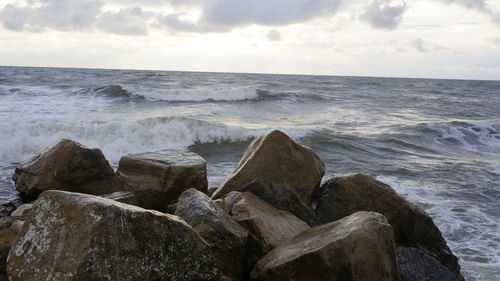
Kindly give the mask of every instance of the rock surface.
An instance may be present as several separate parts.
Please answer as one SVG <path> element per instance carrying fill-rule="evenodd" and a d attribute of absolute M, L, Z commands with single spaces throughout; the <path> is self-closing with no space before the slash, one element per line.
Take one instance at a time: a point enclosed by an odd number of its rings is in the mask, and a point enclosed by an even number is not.
<path fill-rule="evenodd" d="M 221 198 L 232 191 L 239 191 L 249 184 L 253 182 L 260 184 L 268 188 L 281 187 L 285 186 L 297 194 L 304 204 L 307 205 L 314 190 L 319 186 L 321 179 L 324 174 L 324 164 L 316 154 L 309 148 L 298 144 L 281 131 L 276 130 L 268 134 L 255 139 L 246 150 L 235 171 L 213 194 L 212 198 L 216 199 Z"/>
<path fill-rule="evenodd" d="M 397 259 L 401 280 L 402 281 L 457 281 L 460 280 L 438 261 L 434 258 L 426 254 L 423 251 L 416 248 L 408 247 L 398 247 L 397 252 Z"/>
<path fill-rule="evenodd" d="M 146 190 L 142 191 L 120 191 L 108 194 L 102 195 L 100 196 L 102 197 L 124 203 L 140 207 L 146 209 L 150 209 L 159 211 L 164 212 L 166 211 L 165 199 L 164 193 L 156 190 Z"/>
<path fill-rule="evenodd" d="M 5 273 L 6 267 L 6 262 L 9 251 L 17 238 L 22 226 L 22 222 L 13 217 L 4 217 L 0 219 L 0 280 L 7 280 L 6 271 Z"/>
<path fill-rule="evenodd" d="M 395 247 L 392 227 L 387 222 L 386 218 L 381 214 L 370 212 L 359 212 L 341 220 L 312 228 L 303 232 L 281 245 L 275 248 L 260 260 L 252 272 L 252 279 L 264 281 L 300 280 L 317 281 L 356 281 L 360 280 L 381 281 L 400 280 L 395 258 Z"/>
<path fill-rule="evenodd" d="M 23 220 L 28 216 L 31 214 L 31 209 L 32 211 L 33 204 L 29 203 L 25 203 L 27 204 L 23 204 L 13 212 L 12 212 L 11 216 L 21 220 Z"/>
<path fill-rule="evenodd" d="M 132 154 L 124 156 L 120 159 L 117 174 L 123 178 L 132 186 L 134 192 L 139 191 L 153 190 L 161 192 L 164 208 L 169 204 L 176 202 L 179 195 L 184 191 L 190 188 L 194 188 L 206 193 L 208 184 L 207 178 L 206 161 L 200 156 L 187 150 L 175 149 L 166 149 L 161 151 Z"/>
<path fill-rule="evenodd" d="M 207 196 L 203 193 L 197 190 L 191 188 L 181 194 L 178 201 L 175 215 L 181 217 L 189 224 L 211 245 L 215 257 L 223 274 L 233 280 L 243 280 L 245 268 L 246 250 L 248 232 Z"/>
<path fill-rule="evenodd" d="M 232 192 L 224 198 L 225 203 L 233 218 L 248 229 L 250 233 L 260 244 L 263 254 L 299 233 L 309 228 L 309 225 L 289 212 L 277 209 L 267 203 L 250 192 Z"/>
<path fill-rule="evenodd" d="M 30 160 L 17 168 L 13 177 L 17 189 L 29 200 L 34 199 L 45 190 L 57 190 L 76 191 L 94 194 L 103 194 L 113 192 L 123 187 L 109 184 L 109 182 L 114 182 L 114 172 L 102 153 L 100 149 L 90 149 L 70 140 L 64 139 L 55 145 L 46 148 Z M 108 183 L 104 185 L 99 185 L 99 180 L 108 180 Z"/>
<path fill-rule="evenodd" d="M 325 181 L 315 195 L 313 204 L 318 217 L 321 223 L 325 223 L 343 218 L 359 211 L 368 211 L 379 212 L 385 216 L 394 229 L 397 245 L 419 248 L 429 255 L 437 259 L 460 279 L 460 267 L 456 258 L 448 247 L 441 233 L 427 213 L 397 194 L 390 186 L 365 175 L 358 174 L 340 178 L 331 178 Z"/>
<path fill-rule="evenodd" d="M 35 281 L 40 280 L 219 280 L 218 271 L 208 245 L 191 227 L 178 217 L 121 203 L 95 196 L 61 191 L 46 191 L 34 202 L 33 215 L 26 220 L 19 237 L 9 253 L 7 264 L 7 272 L 12 281 L 23 280 Z"/>

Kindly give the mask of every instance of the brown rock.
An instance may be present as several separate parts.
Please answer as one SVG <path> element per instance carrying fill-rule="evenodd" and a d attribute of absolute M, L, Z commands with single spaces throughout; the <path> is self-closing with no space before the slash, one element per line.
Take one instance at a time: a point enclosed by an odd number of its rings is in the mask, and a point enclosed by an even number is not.
<path fill-rule="evenodd" d="M 181 194 L 178 201 L 175 215 L 181 217 L 189 224 L 211 245 L 215 257 L 223 274 L 233 280 L 242 280 L 244 275 L 246 258 L 245 254 L 248 236 L 248 232 L 220 207 L 215 203 L 205 194 L 197 190 L 191 188 Z"/>
<path fill-rule="evenodd" d="M 142 191 L 138 191 L 134 192 L 130 191 L 122 191 L 114 192 L 109 194 L 101 195 L 101 197 L 132 205 L 140 207 L 146 209 L 150 209 L 165 212 L 166 210 L 164 195 L 165 194 L 161 192 L 156 190 L 146 190 Z"/>
<path fill-rule="evenodd" d="M 12 212 L 11 216 L 21 220 L 23 220 L 28 216 L 31 214 L 31 209 L 32 211 L 33 204 L 27 203 L 25 204 L 23 204 L 13 212 Z"/>
<path fill-rule="evenodd" d="M 384 216 L 377 213 L 367 212 L 359 212 L 341 220 L 309 229 L 299 234 L 271 251 L 258 262 L 252 272 L 252 279 L 263 281 L 286 281 L 290 280 L 313 281 L 356 281 L 360 280 L 379 281 L 393 281 L 400 280 L 395 259 L 395 251 L 393 231 Z"/>
<path fill-rule="evenodd" d="M 16 240 L 22 226 L 22 222 L 13 217 L 2 217 L 0 220 L 0 280 L 2 280 L 2 275 L 5 280 L 7 280 L 6 275 L 6 262 L 9 251 Z"/>
<path fill-rule="evenodd" d="M 173 149 L 160 150 L 162 151 L 133 154 L 124 156 L 120 159 L 117 174 L 126 180 L 133 188 L 134 192 L 138 191 L 153 190 L 158 191 L 162 193 L 162 202 L 164 210 L 168 204 L 176 202 L 179 195 L 184 191 L 190 188 L 194 188 L 206 193 L 208 184 L 207 179 L 206 161 L 200 156 L 187 150 Z"/>
<path fill-rule="evenodd" d="M 233 218 L 248 229 L 252 236 L 260 243 L 263 253 L 265 253 L 299 233 L 309 228 L 308 224 L 298 218 L 291 213 L 286 211 L 277 209 L 267 203 L 250 192 L 232 192 L 224 198 L 227 209 L 229 209 Z"/>
<path fill-rule="evenodd" d="M 178 217 L 121 203 L 96 196 L 59 191 L 46 191 L 34 202 L 33 215 L 26 220 L 19 237 L 10 252 L 7 262 L 7 272 L 12 281 L 25 280 L 35 281 L 40 280 L 212 280 L 219 280 L 218 271 L 208 245 L 191 227 Z"/>
<path fill-rule="evenodd" d="M 255 182 L 269 189 L 286 187 L 289 190 L 294 192 L 306 206 L 307 205 L 313 192 L 319 185 L 324 172 L 324 165 L 318 156 L 309 148 L 298 144 L 281 131 L 276 130 L 268 134 L 255 139 L 249 146 L 245 152 L 235 171 L 214 193 L 212 198 L 216 199 L 221 198 L 232 191 L 239 191 L 249 184 Z"/>
<path fill-rule="evenodd" d="M 323 183 L 315 196 L 313 204 L 318 217 L 321 223 L 325 223 L 343 218 L 359 211 L 368 211 L 379 212 L 385 216 L 394 229 L 397 244 L 401 246 L 407 246 L 419 248 L 438 260 L 460 279 L 460 267 L 456 257 L 452 254 L 439 230 L 430 217 L 426 212 L 398 195 L 390 186 L 365 175 L 359 174 L 341 178 L 330 178 Z"/>
<path fill-rule="evenodd" d="M 86 193 L 99 194 L 109 193 L 123 187 L 110 186 L 108 185 L 94 187 L 98 181 L 107 179 L 111 180 L 114 176 L 114 172 L 102 153 L 99 149 L 89 149 L 71 140 L 63 139 L 58 144 L 46 148 L 30 160 L 17 168 L 13 177 L 17 189 L 28 199 L 34 199 L 41 193 L 46 190 L 86 191 Z M 80 189 L 82 186 L 86 186 L 85 190 Z"/>

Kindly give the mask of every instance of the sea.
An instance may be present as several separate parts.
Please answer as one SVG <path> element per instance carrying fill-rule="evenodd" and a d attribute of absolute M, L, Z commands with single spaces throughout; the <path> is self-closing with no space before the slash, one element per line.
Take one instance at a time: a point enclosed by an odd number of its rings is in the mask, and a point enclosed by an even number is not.
<path fill-rule="evenodd" d="M 209 187 L 216 188 L 231 174 L 251 140 L 276 128 L 283 131 L 298 142 L 314 149 L 326 165 L 327 174 L 340 176 L 355 173 L 364 173 L 391 185 L 398 193 L 427 211 L 438 225 L 454 254 L 458 256 L 466 280 L 500 281 L 500 81 L 443 80 L 396 78 L 223 73 L 161 71 L 9 67 L 0 67 L 0 204 L 20 201 L 11 178 L 16 166 L 28 160 L 46 146 L 53 145 L 63 138 L 71 139 L 91 148 L 100 148 L 113 167 L 117 167 L 120 157 L 126 154 L 172 148 L 186 148 L 204 157 L 208 164 Z"/>

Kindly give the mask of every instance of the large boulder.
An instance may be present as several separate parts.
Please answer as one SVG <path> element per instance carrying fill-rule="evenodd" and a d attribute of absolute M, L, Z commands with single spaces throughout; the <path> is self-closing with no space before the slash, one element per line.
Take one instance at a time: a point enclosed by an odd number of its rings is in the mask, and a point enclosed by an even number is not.
<path fill-rule="evenodd" d="M 407 201 L 399 195 L 389 186 L 368 176 L 358 174 L 340 178 L 330 178 L 324 181 L 315 195 L 313 205 L 321 224 L 337 220 L 359 211 L 371 211 L 380 213 L 387 217 L 394 230 L 397 244 L 403 246 L 416 247 L 438 260 L 459 278 L 461 278 L 459 265 L 457 259 L 452 253 L 438 228 L 433 222 L 430 216 L 422 209 Z"/>
<path fill-rule="evenodd" d="M 260 137 L 254 140 L 247 149 L 233 174 L 216 190 L 212 196 L 215 199 L 221 198 L 232 191 L 240 191 L 246 186 L 253 182 L 257 183 L 269 189 L 287 189 L 287 191 L 292 192 L 302 201 L 304 205 L 308 204 L 313 192 L 319 185 L 324 174 L 324 164 L 316 154 L 309 148 L 298 144 L 281 131 L 276 130 L 268 134 Z"/>
<path fill-rule="evenodd" d="M 10 251 L 7 262 L 7 272 L 12 281 L 25 280 L 35 281 L 40 280 L 192 280 L 219 280 L 218 270 L 208 244 L 198 235 L 194 229 L 178 217 L 90 195 L 60 191 L 46 191 L 35 201 L 32 214 L 25 222 L 18 239 Z"/>
<path fill-rule="evenodd" d="M 178 201 L 175 214 L 183 219 L 189 224 L 211 245 L 215 257 L 223 274 L 233 280 L 242 280 L 245 269 L 245 261 L 246 257 L 245 253 L 247 244 L 248 232 L 220 207 L 215 203 L 205 194 L 195 189 L 191 188 L 182 193 Z"/>
<path fill-rule="evenodd" d="M 177 149 L 166 149 L 161 151 L 132 154 L 124 156 L 120 159 L 117 174 L 123 178 L 133 187 L 133 191 L 143 191 L 148 190 L 159 191 L 162 195 L 160 197 L 165 207 L 169 204 L 174 203 L 182 192 L 190 188 L 194 188 L 206 193 L 208 185 L 207 176 L 206 161 L 200 156 L 187 150 Z"/>
<path fill-rule="evenodd" d="M 224 199 L 225 209 L 229 210 L 233 218 L 248 229 L 253 238 L 258 242 L 263 253 L 265 253 L 303 231 L 310 228 L 308 224 L 301 220 L 291 213 L 286 211 L 277 209 L 250 192 L 230 192 Z"/>
<path fill-rule="evenodd" d="M 102 197 L 124 203 L 136 206 L 147 209 L 151 209 L 159 211 L 164 212 L 166 211 L 165 196 L 163 192 L 156 190 L 143 190 L 141 191 L 119 191 L 108 194 L 100 195 Z"/>
<path fill-rule="evenodd" d="M 301 233 L 274 249 L 258 261 L 252 273 L 252 279 L 263 281 L 306 280 L 311 281 L 355 281 L 359 280 L 382 281 L 393 281 L 400 280 L 395 258 L 395 248 L 393 230 L 383 215 L 371 212 L 359 212 L 341 220 L 312 228 Z"/>
<path fill-rule="evenodd" d="M 10 250 L 12 246 L 16 240 L 22 226 L 22 221 L 18 220 L 14 217 L 2 217 L 0 220 L 0 280 L 7 280 L 6 272 L 6 261 Z"/>
<path fill-rule="evenodd" d="M 102 153 L 100 149 L 89 149 L 76 142 L 66 139 L 64 139 L 55 145 L 46 148 L 27 162 L 16 168 L 13 178 L 16 185 L 16 189 L 29 200 L 34 199 L 45 190 L 56 190 L 75 191 L 99 195 L 116 191 L 124 187 L 116 182 L 115 173 Z M 104 184 L 100 183 L 103 179 L 106 183 Z"/>
<path fill-rule="evenodd" d="M 397 260 L 401 281 L 459 281 L 459 278 L 453 274 L 444 266 L 438 261 L 421 250 L 411 247 L 397 247 Z"/>

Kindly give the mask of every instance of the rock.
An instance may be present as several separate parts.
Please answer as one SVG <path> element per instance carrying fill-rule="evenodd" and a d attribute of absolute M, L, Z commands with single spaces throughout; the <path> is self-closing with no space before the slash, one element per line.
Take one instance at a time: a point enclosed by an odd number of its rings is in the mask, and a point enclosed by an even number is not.
<path fill-rule="evenodd" d="M 208 245 L 188 224 L 178 217 L 126 204 L 96 196 L 60 191 L 46 191 L 34 202 L 33 215 L 26 220 L 19 237 L 10 251 L 7 262 L 7 272 L 12 281 L 25 280 L 35 281 L 40 280 L 212 280 L 219 280 L 218 270 Z"/>
<path fill-rule="evenodd" d="M 2 275 L 5 280 L 7 280 L 6 273 L 6 262 L 9 251 L 16 240 L 22 226 L 22 222 L 13 217 L 4 217 L 0 219 L 0 280 L 2 280 Z"/>
<path fill-rule="evenodd" d="M 32 211 L 33 204 L 27 203 L 25 204 L 23 204 L 13 212 L 12 212 L 11 216 L 13 217 L 17 217 L 19 219 L 23 220 L 28 216 L 31 214 L 31 209 Z"/>
<path fill-rule="evenodd" d="M 311 226 L 319 225 L 313 209 L 305 204 L 292 189 L 285 185 L 274 184 L 276 185 L 272 186 L 269 184 L 265 185 L 255 182 L 251 182 L 242 189 L 242 191 L 247 191 L 256 195 L 274 207 L 283 210 L 290 212 Z"/>
<path fill-rule="evenodd" d="M 393 230 L 383 215 L 371 212 L 359 212 L 338 221 L 314 227 L 299 234 L 271 251 L 258 262 L 252 272 L 253 280 L 268 281 L 302 280 L 313 281 L 355 281 L 359 280 L 382 281 L 394 281 L 399 280 L 399 276 L 396 263 Z"/>
<path fill-rule="evenodd" d="M 245 261 L 246 257 L 245 253 L 247 244 L 248 232 L 207 196 L 203 193 L 192 188 L 182 193 L 178 201 L 175 215 L 181 217 L 197 231 L 203 239 L 211 245 L 215 257 L 224 275 L 234 280 L 243 280 L 245 268 Z"/>
<path fill-rule="evenodd" d="M 294 192 L 302 201 L 304 205 L 308 204 L 314 190 L 319 186 L 321 179 L 324 174 L 324 164 L 316 154 L 309 148 L 298 144 L 281 131 L 276 130 L 268 134 L 255 139 L 249 146 L 245 152 L 234 173 L 216 190 L 212 196 L 213 200 L 221 198 L 232 191 L 239 191 L 249 184 L 254 182 L 271 189 L 287 187 L 287 189 Z"/>
<path fill-rule="evenodd" d="M 177 203 L 171 203 L 173 204 L 169 204 L 166 209 L 166 213 L 175 215 L 177 207 Z"/>
<path fill-rule="evenodd" d="M 265 253 L 299 233 L 309 228 L 309 225 L 289 212 L 277 209 L 267 203 L 250 192 L 232 192 L 224 198 L 227 210 L 229 208 L 233 218 L 248 229 L 250 233 L 260 245 L 263 253 Z"/>
<path fill-rule="evenodd" d="M 70 140 L 64 139 L 55 145 L 46 148 L 30 160 L 17 168 L 13 177 L 17 189 L 29 200 L 34 199 L 45 190 L 83 191 L 87 193 L 96 194 L 103 194 L 111 192 L 123 187 L 117 187 L 109 184 L 103 185 L 98 185 L 98 180 L 106 180 L 113 181 L 114 172 L 102 153 L 99 149 L 90 149 Z M 84 185 L 84 189 L 80 188 Z"/>
<path fill-rule="evenodd" d="M 154 190 L 146 190 L 142 191 L 138 191 L 134 192 L 130 191 L 120 191 L 108 194 L 102 195 L 100 196 L 102 197 L 124 203 L 140 207 L 146 209 L 150 209 L 165 212 L 166 210 L 164 195 L 162 192 Z"/>
<path fill-rule="evenodd" d="M 325 181 L 315 195 L 313 204 L 316 213 L 321 223 L 325 223 L 343 218 L 359 211 L 372 211 L 381 213 L 386 217 L 394 229 L 397 244 L 403 246 L 416 247 L 438 260 L 460 279 L 460 267 L 456 258 L 448 247 L 441 233 L 428 214 L 424 211 L 397 194 L 390 186 L 365 175 L 358 174 L 341 178 L 331 178 Z"/>
<path fill-rule="evenodd" d="M 434 258 L 426 254 L 423 251 L 416 248 L 408 247 L 397 247 L 397 259 L 401 280 L 402 281 L 458 281 L 460 280 L 438 261 Z"/>
<path fill-rule="evenodd" d="M 190 151 L 177 149 L 166 149 L 160 151 L 126 155 L 120 159 L 117 174 L 124 178 L 133 187 L 133 191 L 137 191 L 154 190 L 162 193 L 163 208 L 172 203 L 176 202 L 179 195 L 184 191 L 190 188 L 194 188 L 203 192 L 207 191 L 208 184 L 207 179 L 206 161 L 200 156 Z"/>

